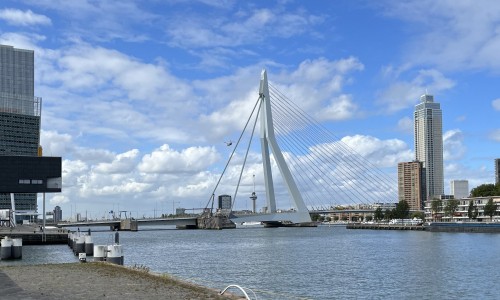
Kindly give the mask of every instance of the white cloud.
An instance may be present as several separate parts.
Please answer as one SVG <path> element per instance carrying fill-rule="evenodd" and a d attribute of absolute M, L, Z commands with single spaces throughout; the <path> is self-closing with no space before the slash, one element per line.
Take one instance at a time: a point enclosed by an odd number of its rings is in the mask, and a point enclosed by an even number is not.
<path fill-rule="evenodd" d="M 413 133 L 414 129 L 414 120 L 409 117 L 404 117 L 398 121 L 397 127 L 398 131 L 400 131 L 409 134 Z"/>
<path fill-rule="evenodd" d="M 353 57 L 331 61 L 325 58 L 303 61 L 296 69 L 291 71 L 283 70 L 279 74 L 272 73 L 268 69 L 268 79 L 273 88 L 278 90 L 310 115 L 322 120 L 330 120 L 339 121 L 354 118 L 360 114 L 358 106 L 350 95 L 342 94 L 342 90 L 346 84 L 350 83 L 350 73 L 363 70 L 364 66 L 359 60 Z M 200 124 L 204 128 L 206 137 L 210 140 L 223 140 L 233 132 L 240 133 L 252 110 L 258 98 L 258 83 L 260 70 L 256 67 L 250 67 L 238 70 L 234 76 L 226 76 L 204 82 L 200 81 L 195 82 L 196 88 L 208 93 L 204 106 L 223 106 L 212 110 L 211 114 L 205 114 L 200 117 Z M 221 89 L 227 97 L 219 97 Z M 216 101 L 227 99 L 226 103 Z M 271 99 L 275 96 L 271 90 Z"/>
<path fill-rule="evenodd" d="M 48 17 L 43 15 L 37 14 L 29 10 L 24 11 L 16 9 L 10 9 L 9 8 L 0 10 L 0 19 L 5 20 L 8 24 L 15 25 L 23 26 L 44 25 L 51 25 L 51 21 Z"/>
<path fill-rule="evenodd" d="M 69 153 L 73 150 L 72 137 L 68 134 L 60 134 L 54 131 L 49 131 L 41 130 L 40 139 L 43 151 L 43 155 L 48 156 L 64 156 Z"/>
<path fill-rule="evenodd" d="M 396 139 L 381 140 L 373 136 L 355 135 L 353 136 L 347 136 L 342 138 L 341 141 L 348 145 L 349 147 L 362 156 L 368 161 L 379 167 L 396 167 L 398 162 L 412 161 L 414 158 L 414 154 L 412 150 L 408 148 L 408 145 L 403 141 Z"/>
<path fill-rule="evenodd" d="M 325 58 L 320 58 L 301 62 L 297 69 L 289 73 L 283 72 L 269 79 L 272 82 L 280 82 L 275 86 L 287 96 L 292 98 L 300 108 L 313 115 L 318 111 L 323 109 L 327 109 L 331 111 L 333 115 L 328 119 L 345 119 L 354 116 L 358 113 L 356 104 L 352 101 L 351 96 L 341 94 L 343 87 L 351 82 L 350 73 L 363 70 L 364 66 L 356 57 L 350 57 L 342 59 L 334 60 L 329 60 Z M 325 117 L 322 113 L 321 116 Z"/>
<path fill-rule="evenodd" d="M 138 167 L 141 172 L 148 173 L 175 173 L 179 172 L 190 173 L 196 173 L 203 170 L 218 160 L 219 156 L 214 147 L 190 147 L 179 152 L 172 149 L 167 145 L 163 145 L 151 153 L 144 156 L 141 163 Z"/>
<path fill-rule="evenodd" d="M 194 95 L 191 86 L 175 77 L 161 63 L 153 64 L 143 62 L 117 51 L 78 43 L 61 50 L 36 50 L 38 87 L 36 91 L 44 93 L 44 124 L 60 132 L 70 133 L 74 136 L 100 136 L 115 141 L 140 144 L 142 140 L 154 140 L 162 142 L 185 142 L 191 137 L 184 131 L 190 127 L 177 125 L 193 118 L 203 106 L 198 104 L 199 98 Z"/>
<path fill-rule="evenodd" d="M 140 5 L 134 1 L 120 1 L 116 2 L 102 1 L 76 1 L 54 0 L 38 0 L 36 1 L 30 1 L 32 6 L 47 10 L 53 11 L 63 17 L 58 19 L 62 22 L 58 29 L 68 38 L 76 40 L 89 40 L 101 42 L 119 39 L 131 42 L 145 41 L 151 38 L 143 31 L 137 31 L 144 26 L 148 26 L 159 18 L 155 13 L 149 13 L 142 9 Z M 140 24 L 143 26 L 136 26 Z"/>
<path fill-rule="evenodd" d="M 113 161 L 109 163 L 100 163 L 95 167 L 94 171 L 101 173 L 107 174 L 128 173 L 132 171 L 136 166 L 136 159 L 139 154 L 139 150 L 135 149 L 119 154 L 117 154 Z"/>
<path fill-rule="evenodd" d="M 498 99 L 496 99 L 492 101 L 492 106 L 495 110 L 500 111 L 500 98 Z"/>
<path fill-rule="evenodd" d="M 65 203 L 69 203 L 70 201 L 65 195 L 59 194 L 55 194 L 57 195 L 53 195 L 49 201 L 50 204 L 55 206 L 58 205 L 60 206 L 61 205 Z"/>
<path fill-rule="evenodd" d="M 280 11 L 267 8 L 263 9 L 254 9 L 242 10 L 233 15 L 231 20 L 222 16 L 207 18 L 206 15 L 199 15 L 191 14 L 188 18 L 185 14 L 182 18 L 175 19 L 170 23 L 167 31 L 171 39 L 170 40 L 171 45 L 186 48 L 234 47 L 251 44 L 264 40 L 270 37 L 287 38 L 303 34 L 315 25 L 323 21 L 322 17 L 307 14 L 305 11 L 301 11 L 293 13 Z"/>
<path fill-rule="evenodd" d="M 321 121 L 328 120 L 338 121 L 345 120 L 353 118 L 358 110 L 358 105 L 352 102 L 352 97 L 349 95 L 340 95 L 340 96 L 333 98 L 329 104 L 315 115 L 317 120 Z"/>
<path fill-rule="evenodd" d="M 443 158 L 445 161 L 456 160 L 462 159 L 466 151 L 466 148 L 464 144 L 464 140 L 463 133 L 458 129 L 446 131 L 443 135 Z"/>
<path fill-rule="evenodd" d="M 434 69 L 419 70 L 418 73 L 411 81 L 402 80 L 398 77 L 391 78 L 391 85 L 378 96 L 377 104 L 384 106 L 384 110 L 388 113 L 393 113 L 406 108 L 410 107 L 418 102 L 421 96 L 428 91 L 428 93 L 435 95 L 441 92 L 452 88 L 455 84 L 453 80 L 447 78 L 440 72 Z"/>
<path fill-rule="evenodd" d="M 387 15 L 415 24 L 415 29 L 420 31 L 421 35 L 413 38 L 411 43 L 408 47 L 408 56 L 405 60 L 417 64 L 431 64 L 437 66 L 441 69 L 458 70 L 466 68 L 477 69 L 499 70 L 500 66 L 497 55 L 500 51 L 500 33 L 497 25 L 500 20 L 500 3 L 495 1 L 479 4 L 473 1 L 438 1 L 426 0 L 422 1 L 384 2 Z"/>
<path fill-rule="evenodd" d="M 492 131 L 489 136 L 490 139 L 497 142 L 500 142 L 500 129 L 496 129 Z"/>
<path fill-rule="evenodd" d="M 22 34 L 20 33 L 7 32 L 0 35 L 0 44 L 6 45 L 10 45 L 20 49 L 35 49 L 35 55 L 39 48 L 36 44 L 37 42 L 45 40 L 45 36 L 37 34 L 31 33 Z"/>
<path fill-rule="evenodd" d="M 491 171 L 486 166 L 482 165 L 472 167 L 459 161 L 454 161 L 450 163 L 445 163 L 444 167 L 445 181 L 445 186 L 449 185 L 450 181 L 460 179 L 465 179 L 469 181 L 469 190 L 482 184 L 492 182 Z"/>

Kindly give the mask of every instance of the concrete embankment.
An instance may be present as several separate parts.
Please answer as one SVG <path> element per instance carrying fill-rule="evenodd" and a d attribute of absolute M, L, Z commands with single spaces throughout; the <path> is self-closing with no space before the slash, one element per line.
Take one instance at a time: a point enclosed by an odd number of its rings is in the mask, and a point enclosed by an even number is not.
<path fill-rule="evenodd" d="M 348 229 L 361 229 L 382 230 L 418 230 L 422 231 L 427 229 L 423 226 L 421 225 L 417 225 L 385 224 L 371 224 L 351 223 L 353 224 L 349 224 L 345 227 Z"/>
<path fill-rule="evenodd" d="M 485 233 L 500 233 L 500 223 L 490 223 L 468 222 L 464 223 L 448 222 L 435 222 L 427 226 L 427 231 L 436 232 L 462 232 Z"/>
<path fill-rule="evenodd" d="M 0 283 L 0 299 L 80 299 L 84 300 L 95 299 L 198 299 L 240 299 L 234 296 L 220 296 L 217 291 L 179 280 L 168 276 L 151 274 L 142 268 L 138 270 L 120 266 L 97 262 L 95 263 L 78 263 L 0 267 L 0 278 L 4 278 Z"/>
<path fill-rule="evenodd" d="M 500 233 L 500 223 L 490 223 L 468 222 L 464 223 L 452 222 L 434 222 L 428 225 L 424 225 L 392 224 L 371 224 L 353 223 L 346 226 L 347 229 L 360 229 L 383 230 L 414 230 L 434 232 L 459 232 L 482 233 Z"/>

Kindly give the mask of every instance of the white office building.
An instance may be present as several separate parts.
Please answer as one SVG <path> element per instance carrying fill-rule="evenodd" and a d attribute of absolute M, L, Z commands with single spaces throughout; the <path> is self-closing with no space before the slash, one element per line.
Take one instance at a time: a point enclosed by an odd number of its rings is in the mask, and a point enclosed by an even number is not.
<path fill-rule="evenodd" d="M 428 199 L 444 194 L 443 156 L 442 114 L 439 103 L 435 103 L 432 95 L 425 94 L 421 96 L 421 102 L 415 106 L 414 119 L 415 160 L 422 162 L 425 176 L 424 177 L 426 189 L 425 197 Z"/>
<path fill-rule="evenodd" d="M 470 193 L 469 194 L 469 189 L 468 180 L 452 180 L 450 183 L 450 190 L 455 199 L 460 199 L 468 197 Z"/>

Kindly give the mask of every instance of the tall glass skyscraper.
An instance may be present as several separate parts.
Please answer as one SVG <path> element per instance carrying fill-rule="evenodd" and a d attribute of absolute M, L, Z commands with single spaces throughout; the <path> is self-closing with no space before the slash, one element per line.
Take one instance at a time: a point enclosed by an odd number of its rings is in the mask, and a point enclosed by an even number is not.
<path fill-rule="evenodd" d="M 41 98 L 34 97 L 34 51 L 30 50 L 18 49 L 11 46 L 0 45 L 0 155 L 5 156 L 37 156 L 40 142 Z M 27 194 L 15 194 L 16 210 L 36 210 L 37 203 L 36 198 L 36 194 L 29 193 Z M 0 209 L 11 209 L 10 194 L 0 194 Z"/>
<path fill-rule="evenodd" d="M 444 194 L 443 156 L 442 116 L 442 112 L 439 103 L 434 102 L 434 96 L 425 94 L 420 97 L 421 102 L 415 106 L 414 119 L 414 129 L 415 151 L 416 160 L 421 162 L 424 169 L 425 178 L 426 194 L 427 200 L 431 199 L 435 196 L 438 197 Z"/>

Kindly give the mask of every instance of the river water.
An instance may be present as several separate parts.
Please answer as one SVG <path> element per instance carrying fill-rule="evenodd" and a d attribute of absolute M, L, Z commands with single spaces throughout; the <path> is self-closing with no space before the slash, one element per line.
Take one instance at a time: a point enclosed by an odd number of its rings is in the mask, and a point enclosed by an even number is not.
<path fill-rule="evenodd" d="M 146 266 L 153 272 L 170 274 L 179 278 L 220 290 L 230 284 L 236 284 L 253 290 L 260 299 L 488 299 L 499 299 L 498 288 L 500 282 L 500 234 L 475 233 L 436 233 L 417 231 L 349 230 L 344 227 L 322 226 L 316 228 L 253 228 L 226 230 L 143 230 L 136 232 L 120 232 L 120 243 L 124 246 L 125 265 Z M 78 260 L 65 245 L 47 246 L 23 246 L 23 260 L 15 262 L 0 261 L 0 265 L 74 262 Z M 93 232 L 94 244 L 112 244 L 113 232 Z"/>

